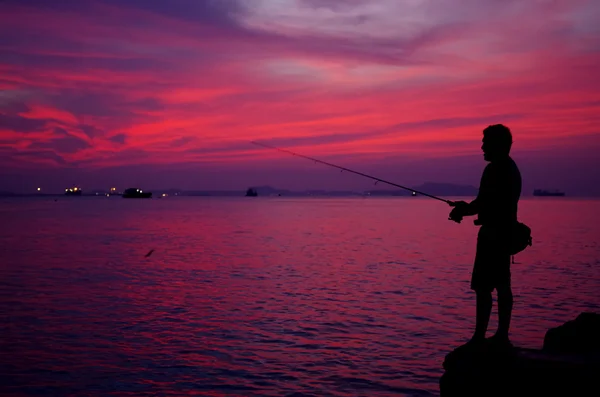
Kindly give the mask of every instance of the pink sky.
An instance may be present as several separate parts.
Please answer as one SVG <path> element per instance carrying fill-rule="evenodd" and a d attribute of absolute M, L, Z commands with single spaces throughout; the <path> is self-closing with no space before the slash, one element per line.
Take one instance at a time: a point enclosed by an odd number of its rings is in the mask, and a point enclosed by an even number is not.
<path fill-rule="evenodd" d="M 597 152 L 600 147 L 600 2 L 577 0 L 460 0 L 436 1 L 414 0 L 170 0 L 110 0 L 82 1 L 4 0 L 0 29 L 0 190 L 30 191 L 39 186 L 56 193 L 75 182 L 85 188 L 106 188 L 111 185 L 195 189 L 243 189 L 251 185 L 269 184 L 283 188 L 370 189 L 372 182 L 250 145 L 250 140 L 258 140 L 410 185 L 430 181 L 477 185 L 484 164 L 480 150 L 481 130 L 490 124 L 505 123 L 514 133 L 513 155 L 522 170 L 526 194 L 533 188 L 563 188 L 570 193 L 600 195 Z"/>

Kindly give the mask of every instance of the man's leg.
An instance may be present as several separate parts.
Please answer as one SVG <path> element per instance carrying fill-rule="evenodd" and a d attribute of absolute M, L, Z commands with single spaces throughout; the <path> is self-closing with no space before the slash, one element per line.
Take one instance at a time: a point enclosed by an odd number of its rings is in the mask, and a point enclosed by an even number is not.
<path fill-rule="evenodd" d="M 505 286 L 497 288 L 498 298 L 498 314 L 499 318 L 498 329 L 496 333 L 495 338 L 504 341 L 508 341 L 509 337 L 509 331 L 512 313 L 513 305 L 513 298 L 512 291 L 510 286 Z"/>
<path fill-rule="evenodd" d="M 475 342 L 482 341 L 485 339 L 485 334 L 487 330 L 492 307 L 492 296 L 491 291 L 485 290 L 476 290 L 476 327 L 475 332 L 471 340 Z"/>

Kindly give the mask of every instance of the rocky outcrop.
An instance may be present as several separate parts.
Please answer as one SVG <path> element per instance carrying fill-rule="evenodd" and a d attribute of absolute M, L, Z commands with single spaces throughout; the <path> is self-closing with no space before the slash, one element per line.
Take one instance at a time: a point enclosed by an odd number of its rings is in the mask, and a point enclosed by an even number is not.
<path fill-rule="evenodd" d="M 440 397 L 469 396 L 584 396 L 600 394 L 597 381 L 600 377 L 600 314 L 592 313 L 583 313 L 577 318 L 547 332 L 542 349 L 504 348 L 495 348 L 491 345 L 481 346 L 477 348 L 459 347 L 447 355 L 443 365 L 445 372 L 440 380 Z"/>
<path fill-rule="evenodd" d="M 543 346 L 543 351 L 561 354 L 567 354 L 592 355 L 600 353 L 600 314 L 587 312 L 583 312 L 575 320 L 569 321 L 558 327 L 551 329 L 546 333 Z"/>

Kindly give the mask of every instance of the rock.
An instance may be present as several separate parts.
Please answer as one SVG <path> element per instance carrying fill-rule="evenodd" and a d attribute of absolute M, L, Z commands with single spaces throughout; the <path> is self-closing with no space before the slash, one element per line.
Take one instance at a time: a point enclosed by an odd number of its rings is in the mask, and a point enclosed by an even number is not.
<path fill-rule="evenodd" d="M 546 396 L 559 395 L 563 396 L 576 395 L 598 395 L 597 381 L 600 377 L 600 355 L 596 349 L 600 334 L 597 330 L 598 315 L 593 313 L 585 313 L 565 325 L 549 330 L 544 341 L 544 349 L 495 348 L 489 343 L 476 348 L 461 346 L 447 355 L 443 364 L 445 371 L 440 380 L 440 397 L 467 396 L 528 396 L 542 395 Z"/>
<path fill-rule="evenodd" d="M 543 346 L 543 350 L 548 352 L 570 354 L 596 354 L 600 353 L 600 313 L 584 312 L 579 315 L 575 320 L 569 321 L 558 327 L 551 329 L 546 333 Z"/>

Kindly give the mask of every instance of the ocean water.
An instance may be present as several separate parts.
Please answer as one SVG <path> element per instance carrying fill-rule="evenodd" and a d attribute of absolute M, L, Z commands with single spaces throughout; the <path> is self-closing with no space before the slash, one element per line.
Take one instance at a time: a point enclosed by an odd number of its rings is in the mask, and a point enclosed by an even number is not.
<path fill-rule="evenodd" d="M 474 328 L 474 294 L 468 289 L 478 228 L 468 219 L 460 225 L 447 220 L 449 206 L 427 198 L 207 198 L 175 197 L 147 200 L 124 200 L 120 198 L 13 198 L 0 200 L 0 389 L 2 396 L 141 396 L 438 396 L 444 356 L 469 338 Z M 585 311 L 600 311 L 600 200 L 561 198 L 531 198 L 520 201 L 520 219 L 533 228 L 534 245 L 516 257 L 512 268 L 515 303 L 511 338 L 516 346 L 541 348 L 545 332 Z M 490 335 L 497 325 L 495 306 L 490 325 Z"/>

